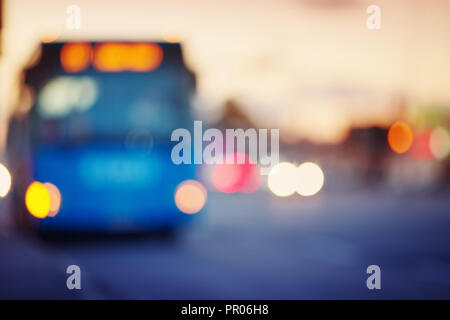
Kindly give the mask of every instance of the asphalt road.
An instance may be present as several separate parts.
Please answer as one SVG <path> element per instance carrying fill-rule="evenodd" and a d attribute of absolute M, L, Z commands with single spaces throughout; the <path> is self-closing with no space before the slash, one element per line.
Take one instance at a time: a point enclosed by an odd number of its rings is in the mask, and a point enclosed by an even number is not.
<path fill-rule="evenodd" d="M 377 193 L 366 193 L 347 195 L 322 194 L 312 198 L 279 199 L 265 192 L 246 195 L 210 194 L 206 210 L 199 215 L 196 222 L 169 238 L 139 237 L 123 237 L 74 242 L 46 242 L 5 232 L 0 237 L 0 298 L 175 299 L 336 299 L 357 298 L 361 299 L 450 298 L 450 198 L 447 194 L 435 195 L 395 196 Z M 69 291 L 66 287 L 65 269 L 70 263 L 80 266 L 82 274 L 82 289 Z M 381 266 L 381 290 L 368 290 L 366 286 L 366 267 L 373 264 Z"/>

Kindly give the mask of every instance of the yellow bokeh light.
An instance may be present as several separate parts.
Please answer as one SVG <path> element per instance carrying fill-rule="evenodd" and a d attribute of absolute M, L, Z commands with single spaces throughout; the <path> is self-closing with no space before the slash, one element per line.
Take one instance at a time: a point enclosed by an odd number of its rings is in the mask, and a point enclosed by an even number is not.
<path fill-rule="evenodd" d="M 50 198 L 50 207 L 48 215 L 50 217 L 55 217 L 59 211 L 61 204 L 62 199 L 61 196 L 59 189 L 54 185 L 51 183 L 47 182 L 43 184 L 46 188 L 49 194 Z"/>
<path fill-rule="evenodd" d="M 310 162 L 306 162 L 302 164 L 297 168 L 299 179 L 299 183 L 296 190 L 300 195 L 305 196 L 311 196 L 317 193 L 322 189 L 324 182 L 324 175 L 322 170 L 317 164 Z"/>
<path fill-rule="evenodd" d="M 207 198 L 207 194 L 206 190 L 203 185 L 199 182 L 194 180 L 186 180 L 181 183 L 177 188 L 175 194 L 175 203 L 179 210 L 187 214 L 194 214 L 200 211 L 204 206 L 206 202 Z"/>
<path fill-rule="evenodd" d="M 49 214 L 50 208 L 50 195 L 45 185 L 39 182 L 33 182 L 28 188 L 25 195 L 25 203 L 27 208 L 31 215 L 35 217 L 40 219 L 44 218 Z"/>
<path fill-rule="evenodd" d="M 11 185 L 11 176 L 9 171 L 4 165 L 0 163 L 0 196 L 1 198 L 5 197 L 8 193 L 10 189 Z"/>
<path fill-rule="evenodd" d="M 268 177 L 268 186 L 272 193 L 280 197 L 285 197 L 289 196 L 293 194 L 297 188 L 299 181 L 298 171 L 296 167 L 292 164 L 287 162 L 283 162 L 274 166 L 271 170 Z"/>

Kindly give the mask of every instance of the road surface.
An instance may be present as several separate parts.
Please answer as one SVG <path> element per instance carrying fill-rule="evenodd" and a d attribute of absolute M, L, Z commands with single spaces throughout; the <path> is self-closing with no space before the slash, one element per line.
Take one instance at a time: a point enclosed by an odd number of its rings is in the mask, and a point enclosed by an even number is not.
<path fill-rule="evenodd" d="M 0 237 L 0 298 L 133 299 L 360 299 L 450 298 L 450 198 L 447 194 L 433 195 L 399 196 L 377 193 L 344 194 L 338 195 L 323 193 L 311 198 L 294 197 L 285 199 L 276 198 L 267 192 L 245 195 L 210 194 L 206 210 L 199 215 L 197 220 L 171 238 L 137 237 L 123 237 L 72 242 L 47 242 L 5 231 Z M 66 289 L 65 267 L 72 264 L 80 265 L 82 276 L 82 290 L 71 290 Z M 381 290 L 368 290 L 366 286 L 367 267 L 374 264 L 381 267 Z"/>

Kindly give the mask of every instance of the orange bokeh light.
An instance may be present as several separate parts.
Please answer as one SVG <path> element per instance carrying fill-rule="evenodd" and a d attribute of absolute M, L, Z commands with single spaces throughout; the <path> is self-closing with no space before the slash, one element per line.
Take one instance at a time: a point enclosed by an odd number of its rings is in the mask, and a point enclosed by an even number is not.
<path fill-rule="evenodd" d="M 94 65 L 96 69 L 100 71 L 109 72 L 119 72 L 124 70 L 126 66 L 124 63 L 123 58 L 127 53 L 126 47 L 124 44 L 114 43 L 107 43 L 103 44 L 100 44 L 95 47 Z"/>
<path fill-rule="evenodd" d="M 181 41 L 180 37 L 175 33 L 171 32 L 167 33 L 164 33 L 162 36 L 163 40 L 168 43 L 180 43 Z"/>
<path fill-rule="evenodd" d="M 129 48 L 129 66 L 128 66 L 131 71 L 142 72 L 147 72 L 155 69 L 161 64 L 163 56 L 163 52 L 160 46 L 155 44 L 138 44 L 140 43 L 134 45 Z"/>
<path fill-rule="evenodd" d="M 61 205 L 62 197 L 61 199 L 61 194 L 58 188 L 54 185 L 51 183 L 47 182 L 43 184 L 46 188 L 49 194 L 50 198 L 50 209 L 48 215 L 50 217 L 55 217 L 58 213 Z"/>
<path fill-rule="evenodd" d="M 86 43 L 68 43 L 63 46 L 60 53 L 60 58 L 63 69 L 67 72 L 71 73 L 80 72 L 84 70 L 89 66 L 92 54 L 92 48 L 90 44 Z"/>
<path fill-rule="evenodd" d="M 56 41 L 60 35 L 60 32 L 48 32 L 41 36 L 41 41 L 44 43 L 51 43 Z"/>
<path fill-rule="evenodd" d="M 388 135 L 388 141 L 389 145 L 393 151 L 399 154 L 405 153 L 411 147 L 413 140 L 413 134 L 411 128 L 405 123 L 401 121 L 398 121 L 393 124 L 389 130 Z"/>
<path fill-rule="evenodd" d="M 138 43 L 134 44 L 110 43 L 96 45 L 94 59 L 94 65 L 97 70 L 104 72 L 119 72 L 123 71 L 146 72 L 156 69 L 161 64 L 163 57 L 163 53 L 162 49 L 159 45 L 155 44 Z"/>
<path fill-rule="evenodd" d="M 204 186 L 200 182 L 193 180 L 186 180 L 181 183 L 177 188 L 175 194 L 175 203 L 179 210 L 187 214 L 194 214 L 200 211 L 204 206 L 206 202 L 207 198 L 207 192 Z"/>

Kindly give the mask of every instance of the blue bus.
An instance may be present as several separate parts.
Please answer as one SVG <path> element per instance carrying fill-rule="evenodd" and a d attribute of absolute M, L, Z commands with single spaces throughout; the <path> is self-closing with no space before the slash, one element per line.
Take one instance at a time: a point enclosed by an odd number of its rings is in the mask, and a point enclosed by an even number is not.
<path fill-rule="evenodd" d="M 192 219 L 192 215 L 182 214 L 174 202 L 174 194 L 178 185 L 185 180 L 195 179 L 196 166 L 178 166 L 172 163 L 170 135 L 175 128 L 190 128 L 193 122 L 190 105 L 191 98 L 196 89 L 195 76 L 184 64 L 180 43 L 124 42 L 69 42 L 42 44 L 34 59 L 34 63 L 24 71 L 23 100 L 30 100 L 30 106 L 25 111 L 17 112 L 10 122 L 7 146 L 7 152 L 14 177 L 13 195 L 14 211 L 20 226 L 44 233 L 100 233 L 135 232 L 173 228 Z M 28 186 L 34 181 L 50 183 L 59 190 L 61 201 L 56 216 L 39 219 L 28 212 L 25 200 Z"/>

